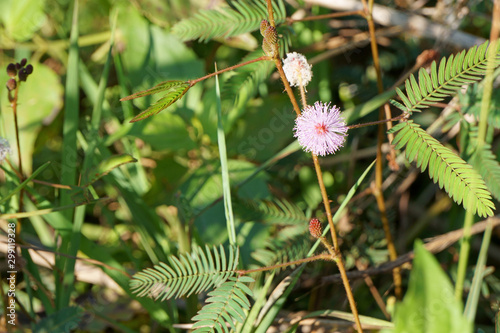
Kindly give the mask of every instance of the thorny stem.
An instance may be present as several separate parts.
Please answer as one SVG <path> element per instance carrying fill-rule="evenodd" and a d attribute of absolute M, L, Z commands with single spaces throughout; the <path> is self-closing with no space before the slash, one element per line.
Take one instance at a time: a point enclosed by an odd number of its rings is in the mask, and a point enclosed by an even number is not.
<path fill-rule="evenodd" d="M 339 247 L 329 201 L 323 179 L 320 165 L 316 155 L 312 153 L 312 156 L 316 171 L 319 185 L 322 195 L 323 200 L 334 245 L 334 249 L 335 257 L 331 254 L 339 269 L 348 300 L 350 305 L 351 311 L 354 317 L 357 331 L 361 333 L 363 332 L 359 318 L 359 316 L 354 298 L 346 272 Z M 276 52 L 275 53 L 274 61 L 280 76 L 290 100 L 297 115 L 300 116 L 301 112 L 298 104 L 283 69 L 281 61 L 278 57 L 280 52 Z M 275 26 L 271 0 L 267 0 L 267 6 L 269 21 L 272 26 Z M 275 45 L 275 49 L 277 50 L 277 45 Z"/>
<path fill-rule="evenodd" d="M 391 261 L 395 260 L 397 258 L 397 254 L 390 230 L 389 223 L 386 212 L 386 205 L 384 200 L 382 187 L 383 177 L 383 166 L 382 147 L 385 137 L 384 123 L 379 123 L 378 128 L 377 153 L 376 157 L 375 178 L 375 184 L 373 193 L 376 199 L 387 243 L 389 254 Z M 378 49 L 376 41 L 375 28 L 372 15 L 373 1 L 369 0 L 368 8 L 366 5 L 366 1 L 362 0 L 366 13 L 365 17 L 368 24 L 370 36 L 370 41 L 373 58 L 377 76 L 377 87 L 380 94 L 384 91 L 378 53 Z M 395 293 L 397 298 L 401 299 L 402 295 L 402 280 L 400 270 L 398 267 L 393 270 L 393 276 L 395 287 Z M 379 110 L 379 120 L 382 120 L 391 118 L 390 113 L 386 114 L 384 110 L 384 105 Z"/>
<path fill-rule="evenodd" d="M 318 255 L 306 258 L 293 261 L 275 265 L 263 267 L 255 269 L 249 270 L 238 270 L 236 271 L 240 276 L 258 272 L 260 272 L 272 270 L 293 265 L 297 265 L 309 262 L 320 260 L 325 260 L 330 261 L 335 260 L 335 257 L 334 257 L 330 254 L 323 253 Z"/>
<path fill-rule="evenodd" d="M 199 78 L 194 80 L 190 80 L 188 81 L 191 87 L 195 85 L 197 83 L 201 81 L 220 74 L 225 72 L 230 71 L 235 69 L 255 62 L 268 60 L 272 60 L 270 57 L 266 56 L 261 56 L 261 57 L 254 59 L 223 69 L 219 70 L 215 72 Z"/>

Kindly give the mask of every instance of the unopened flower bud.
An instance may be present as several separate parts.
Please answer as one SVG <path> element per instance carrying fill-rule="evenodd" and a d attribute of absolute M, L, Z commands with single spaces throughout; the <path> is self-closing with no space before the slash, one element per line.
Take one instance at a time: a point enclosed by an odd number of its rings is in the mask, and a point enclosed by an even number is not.
<path fill-rule="evenodd" d="M 262 47 L 263 50 L 266 55 L 274 59 L 275 51 L 274 45 L 270 44 L 267 40 L 267 39 L 264 38 L 263 42 Z"/>
<path fill-rule="evenodd" d="M 268 26 L 265 31 L 263 35 L 266 40 L 270 43 L 272 44 L 276 44 L 278 35 L 276 30 L 275 27 L 271 26 Z"/>
<path fill-rule="evenodd" d="M 32 73 L 33 71 L 33 66 L 30 64 L 26 66 L 26 72 L 28 75 Z"/>
<path fill-rule="evenodd" d="M 265 36 L 265 32 L 266 30 L 270 25 L 268 21 L 266 20 L 262 20 L 260 24 L 260 32 L 262 36 Z"/>
<path fill-rule="evenodd" d="M 23 67 L 26 65 L 27 61 L 26 57 L 25 59 L 24 57 L 20 62 L 20 66 Z"/>
<path fill-rule="evenodd" d="M 292 52 L 287 54 L 287 58 L 283 59 L 283 69 L 285 73 L 286 77 L 289 82 L 291 86 L 299 86 L 301 85 L 305 87 L 311 80 L 312 76 L 312 65 L 309 64 L 305 56 L 296 52 Z"/>
<path fill-rule="evenodd" d="M 315 238 L 319 238 L 322 236 L 322 232 L 323 232 L 321 223 L 318 219 L 314 218 L 310 220 L 309 225 L 309 230 L 311 235 Z"/>
<path fill-rule="evenodd" d="M 19 81 L 26 81 L 28 74 L 25 68 L 21 68 L 19 71 L 18 75 L 19 79 Z"/>
<path fill-rule="evenodd" d="M 8 63 L 7 70 L 7 74 L 10 76 L 8 77 L 14 78 L 17 74 L 17 72 L 15 64 L 11 63 L 9 65 Z"/>
<path fill-rule="evenodd" d="M 16 80 L 12 78 L 8 80 L 6 85 L 8 90 L 11 91 L 15 89 L 17 85 Z"/>

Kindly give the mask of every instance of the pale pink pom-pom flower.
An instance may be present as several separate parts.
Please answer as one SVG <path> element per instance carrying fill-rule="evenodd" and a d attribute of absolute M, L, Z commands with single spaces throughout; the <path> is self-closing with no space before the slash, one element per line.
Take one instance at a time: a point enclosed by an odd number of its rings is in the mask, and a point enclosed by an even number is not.
<path fill-rule="evenodd" d="M 306 152 L 311 152 L 316 155 L 323 156 L 334 153 L 342 147 L 345 141 L 348 129 L 340 112 L 340 109 L 335 106 L 330 107 L 330 103 L 315 102 L 314 106 L 307 106 L 299 117 L 297 117 L 294 129 L 294 135 L 300 144 Z"/>

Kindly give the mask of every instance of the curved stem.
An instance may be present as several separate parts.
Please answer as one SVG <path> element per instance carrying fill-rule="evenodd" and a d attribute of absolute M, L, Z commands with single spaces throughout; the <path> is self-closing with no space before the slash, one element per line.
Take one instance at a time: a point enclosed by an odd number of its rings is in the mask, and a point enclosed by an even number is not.
<path fill-rule="evenodd" d="M 320 165 L 316 155 L 312 153 L 312 156 L 318 178 L 318 182 L 320 187 L 331 233 L 334 244 L 335 260 L 339 269 L 352 313 L 354 317 L 357 331 L 363 333 L 356 305 L 349 281 L 346 274 L 346 270 L 338 246 L 338 241 L 332 217 L 330 205 L 323 179 Z M 280 76 L 290 100 L 297 115 L 300 116 L 301 112 L 298 104 L 283 69 L 281 61 L 278 57 L 279 53 L 275 52 L 274 60 Z M 271 0 L 267 0 L 267 6 L 269 21 L 272 26 L 275 26 Z M 275 47 L 276 52 L 278 47 L 276 43 Z"/>

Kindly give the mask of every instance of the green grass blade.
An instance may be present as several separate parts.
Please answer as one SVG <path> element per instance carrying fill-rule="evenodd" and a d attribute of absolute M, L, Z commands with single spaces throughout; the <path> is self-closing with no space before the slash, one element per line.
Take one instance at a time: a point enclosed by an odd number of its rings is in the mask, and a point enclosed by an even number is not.
<path fill-rule="evenodd" d="M 79 2 L 76 0 L 73 5 L 73 17 L 71 30 L 65 90 L 65 103 L 63 127 L 63 142 L 61 158 L 62 163 L 61 172 L 61 180 L 62 184 L 72 186 L 76 185 L 76 181 L 77 167 L 76 163 L 77 157 L 77 132 L 79 125 L 79 92 L 78 73 L 79 51 L 78 38 L 79 32 L 78 25 L 79 9 L 78 11 Z M 69 279 L 73 280 L 74 270 L 66 271 L 65 266 L 68 259 L 64 257 L 57 257 L 56 264 L 57 268 L 54 272 L 56 281 L 60 281 L 62 277 L 59 277 L 60 272 L 64 272 L 66 283 L 60 283 L 56 284 L 56 301 L 58 309 L 66 308 L 69 304 L 70 294 L 72 290 L 72 283 L 67 282 Z M 70 239 L 64 236 L 58 251 L 66 254 Z M 67 195 L 62 195 L 60 201 L 60 206 L 66 206 L 71 204 L 71 197 Z M 65 210 L 62 213 L 66 220 L 71 221 L 73 216 L 73 210 Z"/>
<path fill-rule="evenodd" d="M 476 316 L 477 308 L 482 289 L 487 257 L 488 257 L 488 250 L 491 238 L 492 232 L 492 225 L 491 220 L 488 220 L 488 223 L 484 233 L 479 255 L 478 257 L 470 291 L 468 295 L 466 305 L 464 311 L 464 315 L 470 322 L 474 322 L 475 316 Z"/>
<path fill-rule="evenodd" d="M 229 176 L 227 156 L 225 136 L 222 121 L 222 117 L 221 102 L 219 80 L 217 75 L 216 77 L 216 91 L 217 113 L 218 117 L 217 126 L 217 135 L 220 158 L 221 166 L 223 188 L 223 192 L 225 212 L 227 228 L 228 229 L 229 241 L 231 245 L 236 245 L 236 241 L 235 224 L 232 206 L 230 183 Z"/>
<path fill-rule="evenodd" d="M 22 189 L 33 179 L 47 167 L 51 162 L 49 161 L 44 164 L 37 169 L 37 170 L 33 172 L 33 174 L 20 184 L 7 195 L 4 197 L 0 199 L 0 204 L 6 201 L 7 200 Z"/>

